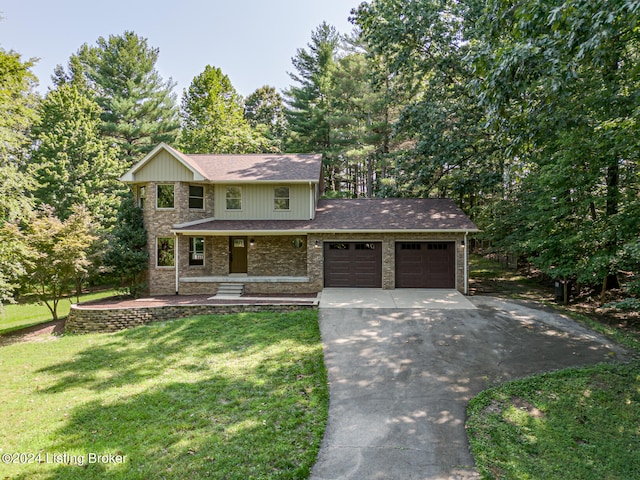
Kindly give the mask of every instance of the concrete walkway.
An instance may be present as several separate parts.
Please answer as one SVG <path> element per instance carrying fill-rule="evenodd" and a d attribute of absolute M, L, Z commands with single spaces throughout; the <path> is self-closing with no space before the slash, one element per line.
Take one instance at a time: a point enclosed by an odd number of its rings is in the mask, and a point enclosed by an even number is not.
<path fill-rule="evenodd" d="M 604 338 L 557 314 L 489 297 L 464 298 L 475 308 L 448 309 L 404 308 L 330 308 L 321 299 L 320 324 L 330 385 L 329 420 L 318 459 L 311 476 L 312 480 L 341 479 L 373 480 L 446 479 L 479 479 L 469 450 L 464 425 L 468 401 L 481 390 L 508 380 L 550 370 L 624 359 L 627 353 Z M 353 296 L 352 305 L 378 305 L 378 292 L 344 291 L 344 297 Z"/>
<path fill-rule="evenodd" d="M 476 308 L 466 297 L 456 290 L 450 289 L 397 289 L 393 290 L 373 289 L 341 288 L 325 288 L 320 295 L 320 308 L 382 308 L 413 309 L 417 308 L 440 309 L 472 309 Z"/>

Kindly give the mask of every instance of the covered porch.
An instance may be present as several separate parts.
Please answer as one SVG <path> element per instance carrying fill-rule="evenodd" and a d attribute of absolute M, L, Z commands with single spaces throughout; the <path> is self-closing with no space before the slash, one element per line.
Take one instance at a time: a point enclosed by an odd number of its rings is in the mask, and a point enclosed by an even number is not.
<path fill-rule="evenodd" d="M 307 236 L 290 234 L 274 235 L 255 234 L 255 232 L 237 232 L 221 234 L 217 232 L 199 232 L 195 234 L 176 233 L 176 293 L 183 295 L 206 294 L 215 295 L 222 286 L 242 286 L 242 291 L 245 295 L 286 294 L 306 294 L 318 292 L 318 286 L 313 286 L 308 273 Z"/>

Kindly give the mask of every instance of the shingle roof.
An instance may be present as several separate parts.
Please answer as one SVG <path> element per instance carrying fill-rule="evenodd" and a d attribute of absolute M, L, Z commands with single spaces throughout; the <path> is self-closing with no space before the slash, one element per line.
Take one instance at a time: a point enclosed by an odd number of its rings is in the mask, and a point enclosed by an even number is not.
<path fill-rule="evenodd" d="M 391 198 L 389 199 L 340 199 L 320 200 L 314 220 L 216 220 L 174 229 L 183 233 L 203 232 L 241 232 L 333 232 L 337 231 L 352 232 L 371 232 L 405 230 L 418 231 L 466 231 L 473 232 L 478 230 L 476 226 L 451 199 L 415 199 Z"/>
<path fill-rule="evenodd" d="M 219 182 L 250 182 L 254 181 L 269 182 L 294 182 L 298 181 L 309 182 L 318 182 L 320 177 L 322 162 L 322 155 L 318 154 L 245 154 L 241 155 L 227 154 L 181 154 L 184 158 L 208 180 Z"/>

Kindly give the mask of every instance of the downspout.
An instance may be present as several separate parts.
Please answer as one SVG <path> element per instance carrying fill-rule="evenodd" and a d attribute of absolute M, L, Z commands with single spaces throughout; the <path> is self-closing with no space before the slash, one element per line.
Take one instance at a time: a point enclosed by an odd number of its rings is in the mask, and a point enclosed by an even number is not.
<path fill-rule="evenodd" d="M 310 191 L 310 198 L 309 215 L 309 219 L 313 221 L 315 208 L 314 203 L 314 189 L 313 184 L 310 180 L 309 183 Z"/>
<path fill-rule="evenodd" d="M 464 253 L 464 294 L 468 296 L 468 239 L 468 231 L 465 231 L 464 244 L 463 243 Z"/>
<path fill-rule="evenodd" d="M 175 260 L 175 292 L 176 296 L 179 295 L 179 241 L 179 237 L 177 232 L 175 232 Z"/>

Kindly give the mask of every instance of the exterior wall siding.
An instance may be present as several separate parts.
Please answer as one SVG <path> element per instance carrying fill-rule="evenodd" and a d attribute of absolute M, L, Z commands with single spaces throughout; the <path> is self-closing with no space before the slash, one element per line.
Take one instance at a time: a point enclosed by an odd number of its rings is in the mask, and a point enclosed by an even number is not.
<path fill-rule="evenodd" d="M 219 219 L 232 220 L 267 220 L 271 219 L 282 220 L 300 220 L 309 219 L 311 213 L 312 191 L 310 186 L 306 184 L 276 184 L 260 185 L 252 184 L 234 185 L 216 184 L 215 189 L 215 195 L 218 200 L 216 204 L 215 217 Z M 242 211 L 226 211 L 226 190 L 227 186 L 237 186 L 242 188 Z M 275 211 L 274 206 L 274 189 L 279 186 L 288 186 L 290 190 L 290 211 Z"/>
<path fill-rule="evenodd" d="M 160 151 L 152 160 L 148 162 L 139 170 L 135 174 L 135 182 L 159 181 L 162 182 L 189 181 L 193 181 L 193 173 L 166 151 Z"/>

